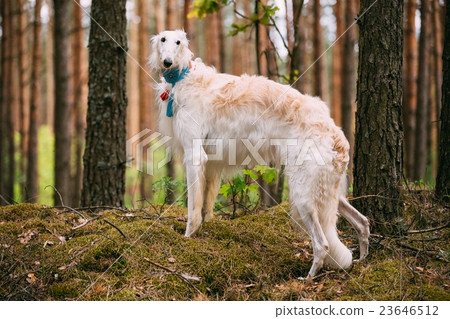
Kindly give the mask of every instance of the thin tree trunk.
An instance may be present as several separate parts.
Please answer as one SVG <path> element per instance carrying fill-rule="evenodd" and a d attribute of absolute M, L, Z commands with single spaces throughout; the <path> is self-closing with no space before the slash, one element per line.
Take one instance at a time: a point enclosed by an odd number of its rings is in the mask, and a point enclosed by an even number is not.
<path fill-rule="evenodd" d="M 89 41 L 89 91 L 84 169 L 82 199 L 82 206 L 103 205 L 124 206 L 126 155 L 126 108 L 127 104 L 126 85 L 126 52 L 127 48 L 126 19 L 126 0 L 93 0 L 91 8 L 91 16 L 103 27 L 105 32 L 95 23 L 91 23 Z"/>
<path fill-rule="evenodd" d="M 30 108 L 29 127 L 27 175 L 26 181 L 27 185 L 27 201 L 34 203 L 38 201 L 39 190 L 38 185 L 38 134 L 39 118 L 41 103 L 41 73 L 41 63 L 42 55 L 41 32 L 42 28 L 40 15 L 42 4 L 42 0 L 36 0 L 34 11 L 33 38 L 31 73 Z"/>
<path fill-rule="evenodd" d="M 354 56 L 354 50 L 356 38 L 355 37 L 355 28 L 350 27 L 356 17 L 356 9 L 354 5 L 354 0 L 345 1 L 345 17 L 344 15 L 345 23 L 345 29 L 349 28 L 343 37 L 342 65 L 341 76 L 339 80 L 342 84 L 340 88 L 341 90 L 341 104 L 340 108 L 342 113 L 342 129 L 350 144 L 350 159 L 353 159 L 354 139 L 353 129 L 354 123 L 354 114 L 353 110 L 354 94 L 354 65 L 355 61 Z M 348 169 L 351 173 L 353 161 L 350 160 Z M 350 172 L 349 177 L 349 181 L 351 184 L 352 177 Z"/>
<path fill-rule="evenodd" d="M 446 14 L 444 33 L 444 45 L 442 57 L 443 61 L 442 101 L 442 109 L 440 118 L 441 122 L 441 128 L 439 152 L 439 161 L 438 172 L 436 182 L 436 194 L 442 199 L 450 203 L 450 121 L 450 8 L 448 3 L 445 10 Z"/>
<path fill-rule="evenodd" d="M 176 14 L 174 11 L 174 4 L 173 0 L 166 0 L 166 29 L 169 30 L 173 30 L 176 28 L 175 21 Z"/>
<path fill-rule="evenodd" d="M 417 105 L 417 44 L 415 24 L 415 20 L 417 5 L 417 0 L 408 0 L 406 6 L 405 48 L 405 64 L 404 87 L 403 118 L 405 133 L 405 155 L 406 175 L 409 181 L 414 179 L 414 158 L 416 117 L 415 116 Z"/>
<path fill-rule="evenodd" d="M 69 64 L 69 21 L 68 17 L 69 7 L 69 0 L 54 0 L 54 70 L 55 92 L 55 112 L 54 116 L 55 150 L 54 156 L 55 166 L 55 187 L 57 191 L 54 195 L 54 201 L 55 205 L 60 205 L 60 195 L 63 201 L 70 201 L 71 197 L 70 188 L 70 180 L 71 136 L 71 113 L 69 81 L 70 73 L 68 68 Z"/>
<path fill-rule="evenodd" d="M 188 36 L 189 40 L 190 39 L 192 35 L 191 32 L 191 22 L 189 18 L 188 20 L 188 15 L 190 11 L 190 8 L 192 0 L 184 0 L 184 4 L 183 11 L 184 9 L 183 16 L 184 17 L 183 24 L 184 30 Z"/>
<path fill-rule="evenodd" d="M 26 160 L 27 146 L 28 124 L 28 115 L 27 94 L 28 84 L 26 81 L 26 75 L 25 71 L 26 69 L 25 60 L 27 49 L 26 35 L 25 32 L 26 23 L 25 0 L 18 0 L 18 23 L 17 36 L 18 52 L 19 90 L 19 104 L 20 110 L 19 123 L 20 137 L 21 135 L 20 144 L 20 160 L 19 165 L 21 174 L 26 175 Z M 25 183 L 25 179 L 22 179 L 21 191 L 23 192 L 23 197 L 25 197 L 25 193 L 24 189 Z"/>
<path fill-rule="evenodd" d="M 397 200 L 400 196 L 400 190 L 402 171 L 402 161 L 403 139 L 401 110 L 402 102 L 402 64 L 403 42 L 403 0 L 396 0 L 373 3 L 373 0 L 362 0 L 360 11 L 359 60 L 357 90 L 357 104 L 354 165 L 354 197 L 382 194 L 384 198 L 375 197 L 361 199 L 352 202 L 360 211 L 371 218 L 376 231 L 387 232 L 397 230 L 394 222 L 401 212 L 402 208 L 401 202 Z M 388 42 L 389 48 L 385 48 Z"/>
<path fill-rule="evenodd" d="M 441 92 L 442 84 L 442 35 L 440 16 L 440 7 L 439 0 L 433 0 L 433 29 L 434 51 L 434 56 L 435 96 L 435 112 L 438 118 L 441 112 L 441 108 L 442 90 Z M 439 140 L 440 128 L 439 121 L 431 125 L 436 126 L 437 132 L 437 140 Z"/>
<path fill-rule="evenodd" d="M 75 173 L 72 180 L 72 205 L 77 207 L 80 203 L 81 197 L 82 182 L 83 178 L 82 163 L 82 156 L 84 140 L 84 109 L 83 96 L 84 81 L 82 77 L 84 62 L 84 49 L 83 45 L 84 37 L 84 31 L 82 27 L 82 13 L 80 4 L 73 2 L 73 27 L 72 54 L 73 58 L 72 62 L 73 74 L 73 84 L 74 98 L 73 102 L 74 112 L 74 122 L 75 132 L 74 136 L 75 148 Z"/>
<path fill-rule="evenodd" d="M 55 104 L 55 96 L 54 67 L 54 41 L 53 37 L 54 33 L 54 14 L 52 8 L 52 0 L 46 0 L 46 3 L 49 9 L 49 19 L 47 23 L 46 42 L 46 101 L 43 106 L 43 110 L 42 111 L 45 116 L 41 119 L 42 124 L 47 125 L 53 129 L 54 118 Z"/>
<path fill-rule="evenodd" d="M 417 96 L 416 126 L 415 137 L 415 151 L 414 180 L 426 180 L 427 146 L 427 137 L 429 133 L 427 129 L 428 123 L 430 118 L 429 113 L 429 105 L 428 107 L 430 88 L 429 62 L 430 32 L 429 34 L 430 19 L 430 1 L 421 1 L 421 29 L 419 41 L 419 56 L 418 65 Z"/>
<path fill-rule="evenodd" d="M 156 33 L 159 33 L 165 30 L 164 10 L 162 6 L 161 5 L 161 1 L 163 0 L 154 0 L 154 4 L 156 15 L 155 13 L 156 19 Z"/>
<path fill-rule="evenodd" d="M 138 73 L 138 83 L 140 83 L 139 90 L 139 121 L 140 131 L 147 129 L 154 129 L 154 127 L 150 127 L 150 117 L 154 112 L 153 107 L 153 103 L 150 103 L 150 92 L 152 89 L 152 84 L 150 79 L 145 71 L 139 68 Z M 140 22 L 138 26 L 138 55 L 139 63 L 143 68 L 146 64 L 146 61 L 149 55 L 148 36 L 148 10 L 146 0 L 137 0 L 137 13 L 140 18 Z M 147 199 L 152 198 L 152 190 L 151 186 L 152 182 L 152 176 L 147 174 L 146 169 L 141 174 L 140 192 L 142 198 Z M 145 163 L 144 168 L 148 165 L 152 165 L 152 162 L 147 163 L 146 152 L 142 152 L 142 156 L 141 160 Z"/>
<path fill-rule="evenodd" d="M 207 64 L 214 66 L 219 72 L 221 69 L 220 44 L 219 35 L 218 30 L 219 32 L 219 25 L 220 21 L 217 13 L 212 13 L 214 14 L 209 14 L 204 18 L 205 22 L 206 44 L 205 42 L 206 48 L 206 54 L 205 59 Z"/>
<path fill-rule="evenodd" d="M 220 66 L 219 71 L 223 73 L 227 72 L 226 71 L 225 69 L 226 65 L 226 54 L 225 41 L 225 37 L 223 23 L 222 11 L 220 10 L 216 12 L 217 30 L 217 35 L 219 48 L 219 64 Z"/>
<path fill-rule="evenodd" d="M 331 106 L 332 116 L 335 122 L 339 126 L 343 126 L 342 112 L 343 104 L 342 99 L 343 99 L 342 95 L 347 88 L 352 92 L 353 82 L 344 82 L 342 77 L 343 73 L 343 64 L 346 63 L 345 59 L 350 59 L 354 56 L 352 52 L 350 57 L 345 55 L 350 51 L 344 51 L 344 41 L 338 41 L 333 45 L 332 74 L 332 104 Z M 334 12 L 336 19 L 336 39 L 342 35 L 344 31 L 344 22 L 347 27 L 347 20 L 344 16 L 344 12 L 342 4 L 342 0 L 337 0 L 334 8 Z M 346 6 L 345 15 L 347 15 L 348 5 L 351 6 L 352 0 L 346 0 Z M 350 40 L 346 33 L 346 40 Z M 349 29 L 347 33 L 354 31 Z M 354 18 L 352 14 L 350 18 Z"/>
<path fill-rule="evenodd" d="M 320 0 L 313 0 L 313 15 L 314 19 L 313 30 L 313 59 L 315 63 L 313 67 L 314 77 L 314 87 L 313 94 L 320 97 L 325 100 L 326 100 L 324 85 L 324 60 L 320 57 L 323 52 L 323 48 L 322 29 L 320 22 L 321 14 L 321 9 Z"/>
<path fill-rule="evenodd" d="M 241 73 L 254 74 L 256 67 L 256 57 L 254 53 L 255 51 L 253 47 L 255 42 L 250 41 L 249 35 L 244 34 L 243 37 L 248 37 L 243 42 L 242 47 L 243 53 L 242 66 L 243 68 Z M 252 14 L 251 5 L 251 1 L 244 0 L 243 3 L 244 16 L 249 16 Z"/>
<path fill-rule="evenodd" d="M 239 34 L 233 36 L 232 39 L 232 45 L 233 49 L 232 50 L 233 54 L 232 65 L 232 74 L 239 76 L 240 75 L 244 73 L 243 70 L 243 57 L 245 54 L 244 49 L 242 45 L 244 43 L 244 39 L 243 36 L 240 32 Z M 233 19 L 233 23 L 238 24 L 242 23 L 240 17 L 239 18 L 237 14 L 234 14 Z"/>
<path fill-rule="evenodd" d="M 6 136 L 6 116 L 7 112 L 6 95 L 7 91 L 6 88 L 7 78 L 8 80 L 7 71 L 7 40 L 6 42 L 7 35 L 6 31 L 8 22 L 7 11 L 6 1 L 3 0 L 1 3 L 2 32 L 1 41 L 1 66 L 0 97 L 0 166 L 0 195 L 6 196 L 6 171 L 7 171 L 5 159 L 7 150 L 4 136 Z M 5 205 L 8 203 L 1 198 L 0 199 L 0 205 Z"/>
<path fill-rule="evenodd" d="M 8 162 L 6 173 L 7 177 L 6 184 L 6 196 L 9 201 L 14 202 L 14 193 L 15 171 L 16 168 L 15 163 L 15 145 L 14 141 L 15 127 L 15 114 L 17 110 L 17 102 L 16 98 L 17 94 L 15 82 L 14 63 L 15 52 L 14 37 L 14 13 L 13 2 L 6 1 L 6 14 L 7 20 L 5 33 L 7 44 L 7 82 L 5 82 L 7 90 L 5 96 L 7 104 L 7 119 L 6 117 L 7 125 L 6 124 L 7 132 L 7 142 L 8 150 L 7 154 Z"/>
<path fill-rule="evenodd" d="M 171 0 L 169 0 L 167 4 L 166 11 L 166 29 L 169 30 L 173 30 L 175 26 L 174 25 L 173 10 L 172 6 L 173 4 Z M 176 175 L 175 170 L 175 163 L 174 159 L 171 159 L 167 164 L 167 175 L 171 180 L 175 180 Z M 168 187 L 167 191 L 167 195 L 166 199 L 168 203 L 173 203 L 175 200 L 175 191 L 172 187 Z"/>
<path fill-rule="evenodd" d="M 290 70 L 290 77 L 291 81 L 295 81 L 294 84 L 294 88 L 305 94 L 306 84 L 304 75 L 302 76 L 305 70 L 306 56 L 306 27 L 304 26 L 305 22 L 305 18 L 302 16 L 304 1 L 293 1 L 293 12 L 294 40 L 291 63 Z"/>

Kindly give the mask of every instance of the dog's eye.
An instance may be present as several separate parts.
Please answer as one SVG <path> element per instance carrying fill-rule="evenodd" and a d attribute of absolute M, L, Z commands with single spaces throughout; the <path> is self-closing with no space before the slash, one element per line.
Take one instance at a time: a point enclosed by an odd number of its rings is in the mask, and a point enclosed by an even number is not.
<path fill-rule="evenodd" d="M 164 36 L 162 39 L 161 37 L 161 42 L 165 42 L 166 40 L 166 38 Z"/>
<path fill-rule="evenodd" d="M 179 40 L 175 42 L 177 43 L 175 44 L 180 45 L 181 42 Z"/>

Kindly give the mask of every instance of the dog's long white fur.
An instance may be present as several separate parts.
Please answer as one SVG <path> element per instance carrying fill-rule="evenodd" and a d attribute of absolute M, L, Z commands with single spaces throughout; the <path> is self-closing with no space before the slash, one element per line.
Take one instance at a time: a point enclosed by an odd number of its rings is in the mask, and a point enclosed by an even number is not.
<path fill-rule="evenodd" d="M 170 89 L 174 97 L 174 116 L 170 118 L 166 116 L 167 103 L 157 98 L 160 110 L 159 127 L 161 133 L 173 137 L 172 146 L 178 153 L 183 154 L 188 186 L 188 219 L 186 236 L 190 237 L 198 231 L 203 222 L 212 218 L 214 202 L 218 192 L 222 175 L 233 175 L 243 162 L 250 167 L 256 160 L 249 155 L 248 144 L 262 146 L 257 151 L 266 162 L 281 165 L 286 159 L 285 173 L 288 179 L 291 208 L 290 214 L 296 225 L 304 225 L 311 237 L 314 254 L 313 264 L 307 278 L 313 278 L 324 262 L 334 267 L 347 268 L 352 264 L 352 253 L 339 239 L 336 228 L 338 208 L 342 216 L 349 221 L 358 233 L 360 244 L 360 260 L 368 255 L 369 224 L 367 219 L 351 206 L 343 194 L 346 187 L 346 170 L 349 159 L 349 144 L 342 131 L 331 119 L 327 105 L 318 98 L 302 94 L 294 89 L 259 76 L 243 75 L 239 77 L 220 73 L 197 60 L 192 61 L 193 55 L 189 48 L 185 33 L 179 30 L 162 32 L 152 38 L 152 53 L 149 59 L 150 66 L 157 71 L 167 68 L 165 60 L 172 63 L 169 68 L 184 68 L 191 65 L 190 73 L 173 88 L 163 80 L 157 88 L 160 96 L 164 89 Z M 323 163 L 307 159 L 299 164 L 297 160 L 305 141 L 312 141 Z M 293 138 L 299 143 L 289 146 L 289 152 L 285 148 L 260 141 Z M 193 140 L 206 139 L 220 139 L 223 143 L 210 147 L 205 145 L 196 150 Z M 219 145 L 223 152 L 222 160 L 213 159 Z M 230 149 L 236 148 L 236 159 L 231 158 Z M 247 145 L 242 139 L 248 139 Z"/>

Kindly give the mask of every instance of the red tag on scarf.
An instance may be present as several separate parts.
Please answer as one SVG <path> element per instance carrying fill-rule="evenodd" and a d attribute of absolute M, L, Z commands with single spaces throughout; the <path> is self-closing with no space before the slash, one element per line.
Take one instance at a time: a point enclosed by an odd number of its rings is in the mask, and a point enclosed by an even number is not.
<path fill-rule="evenodd" d="M 168 90 L 165 90 L 160 96 L 160 99 L 161 97 L 162 101 L 166 101 L 169 97 L 169 93 L 170 94 Z"/>

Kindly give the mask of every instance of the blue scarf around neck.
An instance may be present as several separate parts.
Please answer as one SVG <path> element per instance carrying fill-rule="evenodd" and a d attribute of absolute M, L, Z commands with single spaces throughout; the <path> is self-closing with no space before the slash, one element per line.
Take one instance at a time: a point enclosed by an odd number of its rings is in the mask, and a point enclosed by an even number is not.
<path fill-rule="evenodd" d="M 179 68 L 164 70 L 163 69 L 162 73 L 164 77 L 167 82 L 172 84 L 172 88 L 174 87 L 176 83 L 185 78 L 189 72 L 189 66 L 181 70 L 181 73 Z M 167 109 L 166 114 L 167 117 L 172 117 L 173 115 L 173 93 L 170 93 Z"/>

